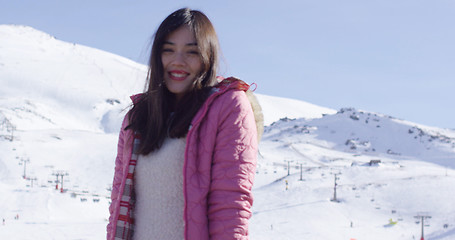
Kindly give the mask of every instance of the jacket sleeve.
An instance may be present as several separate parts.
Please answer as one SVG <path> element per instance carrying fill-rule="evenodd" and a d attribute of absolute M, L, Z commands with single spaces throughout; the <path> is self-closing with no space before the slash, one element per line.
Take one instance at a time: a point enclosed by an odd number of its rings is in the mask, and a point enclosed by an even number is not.
<path fill-rule="evenodd" d="M 120 188 L 121 182 L 123 178 L 123 173 L 122 169 L 123 165 L 123 154 L 125 143 L 125 131 L 124 129 L 127 125 L 128 120 L 127 119 L 128 113 L 124 119 L 122 125 L 119 135 L 119 138 L 117 148 L 117 155 L 115 161 L 115 166 L 113 182 L 111 193 L 111 203 L 109 207 L 109 214 L 110 212 L 109 222 L 107 226 L 107 240 L 113 239 L 115 229 L 115 225 L 114 220 L 115 222 L 116 217 L 114 213 L 117 208 L 119 207 L 119 203 L 120 199 L 119 200 Z"/>
<path fill-rule="evenodd" d="M 242 91 L 233 91 L 232 94 L 228 94 L 219 112 L 218 130 L 216 138 L 211 171 L 212 176 L 208 204 L 209 232 L 211 240 L 226 239 L 248 239 L 248 221 L 252 214 L 251 210 L 253 199 L 251 190 L 253 183 L 256 165 L 257 149 L 258 149 L 256 124 L 251 106 L 244 92 Z"/>

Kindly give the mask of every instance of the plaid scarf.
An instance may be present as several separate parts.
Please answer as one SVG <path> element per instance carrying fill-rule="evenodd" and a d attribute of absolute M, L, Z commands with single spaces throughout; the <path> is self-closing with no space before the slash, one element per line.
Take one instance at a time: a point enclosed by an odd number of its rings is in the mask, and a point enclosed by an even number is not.
<path fill-rule="evenodd" d="M 120 203 L 120 208 L 118 220 L 116 226 L 115 236 L 115 240 L 128 240 L 132 239 L 133 234 L 134 230 L 134 225 L 133 208 L 135 200 L 134 185 L 134 173 L 138 158 L 137 150 L 140 143 L 140 139 L 139 134 L 135 133 L 133 143 L 133 149 L 130 161 L 129 160 L 128 173 L 126 179 L 126 181 Z"/>

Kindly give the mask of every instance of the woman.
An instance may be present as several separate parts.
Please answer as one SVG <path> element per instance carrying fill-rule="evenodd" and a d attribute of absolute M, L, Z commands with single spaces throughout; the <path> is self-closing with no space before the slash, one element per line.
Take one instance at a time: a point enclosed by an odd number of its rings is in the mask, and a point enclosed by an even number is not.
<path fill-rule="evenodd" d="M 262 117 L 259 106 L 249 90 L 249 85 L 235 78 L 222 79 L 216 77 L 218 61 L 218 40 L 214 29 L 209 19 L 201 12 L 188 9 L 180 9 L 168 16 L 160 25 L 155 35 L 150 57 L 147 89 L 144 93 L 132 97 L 133 107 L 126 115 L 120 132 L 111 200 L 109 223 L 107 229 L 107 239 L 183 239 L 187 240 L 224 239 L 248 239 L 248 220 L 251 216 L 252 196 L 251 190 L 255 171 L 258 140 L 262 130 Z"/>

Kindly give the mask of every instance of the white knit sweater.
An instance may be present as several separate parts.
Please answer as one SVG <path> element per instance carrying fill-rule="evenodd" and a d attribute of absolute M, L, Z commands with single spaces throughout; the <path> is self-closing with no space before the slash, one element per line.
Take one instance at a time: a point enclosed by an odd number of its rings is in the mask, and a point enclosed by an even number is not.
<path fill-rule="evenodd" d="M 163 239 L 170 240 L 183 240 L 184 224 L 183 215 L 184 207 L 183 184 L 183 170 L 185 143 L 186 138 L 174 139 L 167 138 L 160 149 L 153 152 L 145 156 L 140 154 L 135 171 L 135 186 L 136 200 L 134 212 L 135 224 L 133 239 L 138 240 Z"/>

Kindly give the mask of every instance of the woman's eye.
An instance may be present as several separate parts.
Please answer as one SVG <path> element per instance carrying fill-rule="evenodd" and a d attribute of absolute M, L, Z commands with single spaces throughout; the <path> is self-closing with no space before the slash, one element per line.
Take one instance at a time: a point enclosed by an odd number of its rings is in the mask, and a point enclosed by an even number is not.
<path fill-rule="evenodd" d="M 165 48 L 161 51 L 164 52 L 171 52 L 174 50 L 167 48 Z"/>

